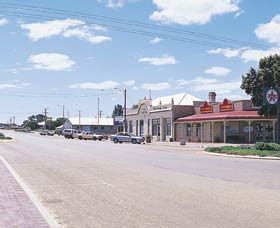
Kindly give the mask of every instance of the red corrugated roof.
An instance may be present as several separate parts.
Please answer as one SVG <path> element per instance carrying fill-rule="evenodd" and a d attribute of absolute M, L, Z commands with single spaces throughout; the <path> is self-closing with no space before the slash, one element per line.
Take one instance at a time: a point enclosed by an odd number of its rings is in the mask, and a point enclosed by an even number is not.
<path fill-rule="evenodd" d="M 265 118 L 259 115 L 257 111 L 230 111 L 228 112 L 209 113 L 205 114 L 197 114 L 181 118 L 177 119 L 176 122 L 199 121 L 215 120 L 234 119 L 267 119 L 269 118 Z"/>

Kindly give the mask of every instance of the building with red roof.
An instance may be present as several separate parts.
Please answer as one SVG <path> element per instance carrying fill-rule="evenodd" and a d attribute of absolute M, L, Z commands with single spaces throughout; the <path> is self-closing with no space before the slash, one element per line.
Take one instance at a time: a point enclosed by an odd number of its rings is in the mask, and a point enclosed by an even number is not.
<path fill-rule="evenodd" d="M 185 139 L 190 142 L 208 142 L 239 143 L 253 143 L 260 141 L 275 142 L 276 134 L 276 118 L 266 118 L 259 115 L 258 112 L 259 108 L 254 106 L 250 100 L 231 101 L 225 98 L 222 102 L 216 102 L 216 94 L 213 92 L 209 92 L 209 101 L 198 103 L 194 106 L 194 112 L 195 114 L 180 118 L 175 121 L 175 136 L 176 140 Z"/>

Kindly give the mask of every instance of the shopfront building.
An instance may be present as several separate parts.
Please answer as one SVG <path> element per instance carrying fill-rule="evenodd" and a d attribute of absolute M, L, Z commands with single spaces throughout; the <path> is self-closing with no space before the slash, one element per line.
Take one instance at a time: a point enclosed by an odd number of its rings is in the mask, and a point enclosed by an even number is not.
<path fill-rule="evenodd" d="M 263 117 L 258 114 L 258 108 L 252 106 L 252 102 L 249 100 L 234 101 L 232 102 L 226 99 L 222 103 L 216 102 L 206 102 L 202 105 L 195 107 L 195 114 L 181 118 L 178 118 L 175 123 L 175 131 L 176 135 L 175 139 L 178 140 L 184 138 L 189 142 L 209 142 L 216 143 L 220 142 L 225 143 L 254 143 L 259 141 L 266 142 L 275 142 L 276 138 L 276 119 Z"/>
<path fill-rule="evenodd" d="M 142 136 L 151 135 L 153 140 L 160 141 L 174 141 L 174 121 L 177 119 L 186 115 L 190 115 L 194 114 L 194 102 L 199 102 L 201 100 L 187 93 L 182 93 L 165 97 L 161 97 L 154 100 L 150 99 L 142 99 L 136 107 L 127 110 L 127 114 L 128 132 L 134 134 L 138 136 Z"/>

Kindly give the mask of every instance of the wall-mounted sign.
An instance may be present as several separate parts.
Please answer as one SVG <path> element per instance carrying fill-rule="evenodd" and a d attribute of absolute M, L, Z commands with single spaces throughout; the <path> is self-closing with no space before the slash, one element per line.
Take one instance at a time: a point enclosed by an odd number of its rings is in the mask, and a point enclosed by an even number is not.
<path fill-rule="evenodd" d="M 205 102 L 203 106 L 200 107 L 200 112 L 203 113 L 212 113 L 213 111 L 213 106 L 209 105 L 208 102 Z"/>
<path fill-rule="evenodd" d="M 233 111 L 233 103 L 231 103 L 228 99 L 224 99 L 223 104 L 220 104 L 220 108 L 219 106 L 220 110 L 220 112 L 231 111 Z"/>
<path fill-rule="evenodd" d="M 264 88 L 263 92 L 264 104 L 269 105 L 275 105 L 279 103 L 279 90 L 275 88 Z"/>

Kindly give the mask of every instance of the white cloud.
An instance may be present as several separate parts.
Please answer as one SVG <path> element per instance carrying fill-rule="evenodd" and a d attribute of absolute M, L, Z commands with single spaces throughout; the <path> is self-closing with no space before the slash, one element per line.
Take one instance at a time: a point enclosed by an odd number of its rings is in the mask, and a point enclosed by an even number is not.
<path fill-rule="evenodd" d="M 139 1 L 140 0 L 107 0 L 107 7 L 114 9 L 121 8 L 127 3 L 131 3 Z M 100 2 L 102 2 L 102 0 L 97 0 Z"/>
<path fill-rule="evenodd" d="M 13 84 L 0 84 L 0 89 L 6 89 L 13 88 L 17 88 L 17 86 Z"/>
<path fill-rule="evenodd" d="M 241 49 L 237 49 L 223 48 L 216 48 L 218 49 L 209 50 L 208 53 L 211 54 L 219 54 L 223 55 L 228 58 L 235 57 L 239 56 Z"/>
<path fill-rule="evenodd" d="M 66 19 L 64 20 L 57 20 L 42 22 L 27 24 L 21 24 L 21 28 L 28 30 L 28 35 L 31 40 L 36 41 L 49 38 L 53 36 L 58 36 L 60 35 L 64 37 L 74 37 L 96 44 L 112 40 L 111 37 L 94 35 L 96 31 L 106 31 L 106 29 L 100 26 L 87 26 L 84 21 L 73 19 Z"/>
<path fill-rule="evenodd" d="M 165 55 L 161 57 L 147 57 L 141 58 L 137 61 L 140 62 L 146 62 L 152 65 L 160 66 L 161 65 L 165 65 L 172 64 L 170 65 L 177 64 L 177 61 L 174 56 Z"/>
<path fill-rule="evenodd" d="M 22 24 L 20 28 L 25 29 L 29 31 L 28 34 L 29 38 L 33 40 L 34 41 L 38 41 L 39 39 L 48 38 L 52 36 L 59 35 L 60 35 L 65 32 L 70 28 L 73 28 L 79 26 L 84 25 L 84 22 L 74 19 L 67 19 L 63 20 L 57 20 L 42 22 L 26 24 Z"/>
<path fill-rule="evenodd" d="M 32 65 L 33 70 L 34 69 L 38 69 L 49 70 L 58 71 L 69 70 L 76 63 L 72 60 L 71 60 L 69 56 L 57 53 L 40 53 L 42 54 L 32 55 L 29 57 L 29 61 Z"/>
<path fill-rule="evenodd" d="M 161 38 L 157 37 L 153 38 L 155 39 L 150 40 L 151 45 L 152 44 L 155 44 L 160 42 L 163 40 Z"/>
<path fill-rule="evenodd" d="M 213 67 L 206 70 L 205 69 L 205 73 L 210 74 L 217 76 L 224 76 L 228 75 L 231 71 L 230 69 L 223 67 L 219 67 L 215 66 Z"/>
<path fill-rule="evenodd" d="M 147 90 L 157 91 L 169 89 L 171 88 L 171 85 L 167 82 L 164 82 L 160 83 L 146 83 L 142 84 L 141 88 Z"/>
<path fill-rule="evenodd" d="M 244 62 L 248 62 L 252 61 L 257 62 L 262 58 L 272 55 L 276 54 L 280 54 L 280 47 L 275 47 L 265 50 L 255 49 L 251 49 L 247 47 L 243 47 L 245 48 L 235 49 L 220 49 L 212 50 L 208 51 L 208 53 L 213 54 L 219 54 L 223 55 L 228 58 L 234 57 L 238 57 L 242 59 Z"/>
<path fill-rule="evenodd" d="M 150 17 L 150 19 L 164 23 L 173 23 L 185 25 L 194 24 L 205 24 L 211 21 L 211 18 L 217 15 L 222 15 L 228 13 L 237 13 L 240 11 L 239 4 L 240 0 L 175 0 L 177 1 L 171 0 L 153 0 L 153 3 L 157 6 L 158 10 L 154 12 Z"/>
<path fill-rule="evenodd" d="M 134 80 L 127 80 L 126 82 L 125 80 L 123 84 L 127 86 L 132 86 L 137 82 Z"/>
<path fill-rule="evenodd" d="M 89 83 L 91 82 L 86 83 L 82 83 L 70 85 L 69 88 L 78 89 L 91 89 L 96 90 L 109 89 L 113 89 L 120 85 L 119 84 L 119 83 L 115 81 L 104 81 L 106 82 L 96 83 Z"/>
<path fill-rule="evenodd" d="M 278 15 L 277 15 L 269 22 L 265 24 L 259 24 L 255 31 L 256 36 L 260 39 L 266 40 L 267 41 L 271 43 L 276 43 L 274 44 L 280 45 L 280 14 Z"/>
<path fill-rule="evenodd" d="M 2 26 L 8 24 L 9 22 L 7 19 L 3 18 L 1 19 L 0 20 L 0 26 Z"/>
<path fill-rule="evenodd" d="M 230 93 L 234 90 L 240 90 L 241 82 L 242 81 L 233 81 L 229 82 L 222 82 L 210 83 L 198 84 L 193 87 L 194 91 L 200 92 L 201 91 L 208 91 L 212 89 L 213 91 L 213 89 L 218 93 L 222 94 L 226 93 Z"/>
<path fill-rule="evenodd" d="M 96 44 L 102 43 L 108 41 L 112 41 L 111 37 L 103 36 L 99 36 L 93 35 L 90 31 L 89 27 L 88 26 L 84 26 L 80 28 L 78 28 L 70 29 L 64 32 L 63 35 L 65 37 L 76 37 L 82 40 L 85 40 L 91 43 Z"/>
<path fill-rule="evenodd" d="M 183 86 L 190 85 L 194 85 L 207 84 L 211 84 L 219 82 L 216 80 L 218 79 L 212 79 L 201 77 L 196 77 L 196 78 L 189 80 L 177 80 L 175 83 L 178 87 L 179 88 Z"/>
<path fill-rule="evenodd" d="M 276 54 L 280 54 L 280 48 L 270 48 L 272 49 L 264 50 L 256 50 L 250 49 L 252 50 L 246 50 L 242 52 L 240 58 L 244 60 L 244 62 L 248 62 L 253 61 L 257 62 L 262 58 L 272 55 Z"/>
<path fill-rule="evenodd" d="M 201 77 L 196 77 L 196 78 L 189 80 L 179 80 L 175 82 L 175 86 L 178 86 L 175 88 L 182 89 L 187 86 L 189 88 L 197 92 L 208 91 L 213 90 L 220 94 L 231 93 L 234 91 L 238 90 L 239 92 L 241 84 L 241 81 L 221 82 L 220 82 L 216 79 L 212 79 Z"/>

